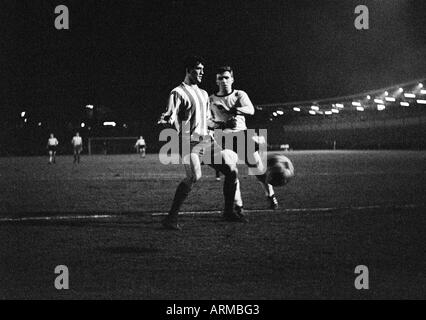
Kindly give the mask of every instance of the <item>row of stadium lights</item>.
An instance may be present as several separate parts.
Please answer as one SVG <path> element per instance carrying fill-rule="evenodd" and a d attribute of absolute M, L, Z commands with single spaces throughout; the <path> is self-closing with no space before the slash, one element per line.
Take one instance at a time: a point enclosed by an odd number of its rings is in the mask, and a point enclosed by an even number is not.
<path fill-rule="evenodd" d="M 113 121 L 105 121 L 104 123 L 103 121 L 103 126 L 108 127 L 116 127 L 117 125 L 117 123 Z M 94 109 L 94 106 L 92 105 L 86 105 L 86 108 L 92 110 Z M 126 128 L 127 128 L 127 124 L 123 124 L 123 127 Z M 81 127 L 83 127 L 86 125 L 83 123 L 81 123 Z"/>
<path fill-rule="evenodd" d="M 382 111 L 386 109 L 386 102 L 396 102 L 397 97 L 404 92 L 404 88 L 400 88 L 396 90 L 392 96 L 389 96 L 389 92 L 385 91 L 381 96 L 377 97 L 373 100 L 375 104 L 376 103 L 378 111 Z M 338 114 L 344 107 L 344 103 L 337 103 L 332 105 L 331 110 L 321 111 L 319 105 L 311 105 L 310 109 L 308 112 L 312 115 L 323 114 L 327 115 Z M 409 92 L 403 94 L 404 97 L 408 99 L 416 99 L 417 105 L 418 104 L 426 104 L 426 100 L 422 99 L 417 99 L 416 93 L 407 93 Z M 357 111 L 365 111 L 365 106 L 359 101 L 352 101 L 351 105 L 355 107 Z M 418 91 L 421 95 L 426 95 L 426 90 L 422 89 L 424 84 L 420 83 L 417 85 Z M 276 117 L 284 115 L 284 113 L 281 109 L 273 112 L 273 116 Z M 410 107 L 410 103 L 406 101 L 401 101 L 400 106 Z M 298 112 L 302 112 L 302 107 L 293 107 L 293 111 Z M 368 94 L 365 99 L 369 101 L 373 98 Z"/>
<path fill-rule="evenodd" d="M 116 127 L 117 125 L 117 123 L 113 121 L 105 121 L 104 123 L 103 121 L 103 126 L 110 127 Z M 27 115 L 26 111 L 22 111 L 21 114 L 21 118 L 23 119 L 24 123 L 27 123 L 28 121 L 28 117 L 25 116 Z M 86 105 L 85 108 L 92 110 L 94 109 L 94 106 L 92 105 Z M 81 128 L 85 128 L 86 126 L 86 125 L 83 121 L 80 125 Z M 38 122 L 38 126 L 41 127 L 43 123 L 39 122 Z M 127 124 L 123 124 L 123 128 L 127 128 Z M 88 127 L 89 130 L 92 128 Z"/>

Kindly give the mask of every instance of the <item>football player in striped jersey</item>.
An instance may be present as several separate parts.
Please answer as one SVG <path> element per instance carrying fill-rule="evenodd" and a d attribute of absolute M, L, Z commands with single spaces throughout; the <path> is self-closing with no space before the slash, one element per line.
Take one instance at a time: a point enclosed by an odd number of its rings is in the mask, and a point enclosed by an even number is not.
<path fill-rule="evenodd" d="M 225 200 L 224 217 L 226 221 L 247 222 L 246 218 L 241 214 L 234 213 L 234 200 L 238 177 L 236 162 L 225 153 L 209 133 L 209 129 L 223 127 L 224 123 L 217 123 L 211 120 L 211 114 L 209 106 L 209 98 L 207 92 L 198 87 L 202 80 L 204 73 L 203 59 L 193 56 L 185 59 L 185 78 L 183 82 L 171 91 L 166 112 L 162 116 L 159 123 L 174 125 L 179 136 L 180 146 L 180 155 L 185 166 L 186 176 L 177 187 L 170 211 L 167 217 L 161 222 L 166 229 L 180 230 L 181 228 L 178 222 L 178 211 L 194 185 L 202 176 L 201 163 L 203 162 L 218 170 L 224 174 L 225 178 L 223 190 Z"/>

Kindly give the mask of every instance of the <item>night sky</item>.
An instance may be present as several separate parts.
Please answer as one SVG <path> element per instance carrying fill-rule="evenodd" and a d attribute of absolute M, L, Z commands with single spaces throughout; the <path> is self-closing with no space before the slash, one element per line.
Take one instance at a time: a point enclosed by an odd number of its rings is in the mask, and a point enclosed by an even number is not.
<path fill-rule="evenodd" d="M 1 74 L 0 113 L 24 109 L 42 114 L 57 112 L 74 113 L 88 104 L 110 108 L 124 117 L 140 118 L 149 123 L 157 119 L 163 110 L 169 91 L 183 80 L 182 56 L 193 53 L 201 55 L 206 58 L 206 73 L 202 87 L 212 93 L 215 88 L 213 68 L 221 64 L 231 64 L 235 70 L 235 87 L 246 90 L 255 104 L 273 103 L 331 97 L 356 93 L 422 78 L 426 75 L 426 62 L 425 11 L 424 1 L 396 0 L 354 1 L 347 0 L 321 1 L 282 0 L 278 1 L 141 1 L 100 0 L 96 1 L 35 0 L 3 0 L 0 16 L 1 39 L 0 48 Z M 359 31 L 354 28 L 354 8 L 360 4 L 367 5 L 370 12 L 370 30 Z M 61 4 L 68 6 L 70 13 L 70 30 L 57 31 L 54 27 L 54 8 Z"/>

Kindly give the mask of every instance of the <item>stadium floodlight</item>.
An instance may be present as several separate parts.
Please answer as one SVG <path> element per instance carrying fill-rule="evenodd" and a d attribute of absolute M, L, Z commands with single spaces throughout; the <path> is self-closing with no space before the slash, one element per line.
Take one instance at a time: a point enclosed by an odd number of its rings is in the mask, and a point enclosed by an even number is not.
<path fill-rule="evenodd" d="M 273 112 L 273 116 L 276 117 L 278 114 L 275 112 Z"/>
<path fill-rule="evenodd" d="M 390 102 L 394 102 L 397 100 L 393 97 L 386 97 L 385 100 Z"/>
<path fill-rule="evenodd" d="M 366 99 L 369 100 L 371 99 L 371 96 L 369 95 L 367 95 Z"/>
<path fill-rule="evenodd" d="M 107 122 L 103 122 L 103 125 L 106 126 L 111 126 L 115 127 L 116 126 L 116 122 L 108 121 Z"/>
<path fill-rule="evenodd" d="M 403 106 L 407 106 L 407 107 L 411 105 L 407 102 L 400 102 L 400 105 Z"/>
<path fill-rule="evenodd" d="M 403 95 L 407 98 L 416 98 L 416 95 L 412 93 L 406 93 Z"/>
<path fill-rule="evenodd" d="M 400 93 L 401 93 L 405 90 L 403 88 L 399 88 L 398 91 Z"/>
<path fill-rule="evenodd" d="M 384 104 L 384 101 L 380 99 L 374 99 L 374 102 L 378 104 Z"/>
<path fill-rule="evenodd" d="M 81 124 L 82 129 L 83 128 L 85 127 L 85 123 L 83 121 Z"/>
<path fill-rule="evenodd" d="M 384 94 L 384 96 L 388 96 L 389 95 L 388 91 L 385 91 Z"/>
<path fill-rule="evenodd" d="M 426 104 L 426 100 L 417 100 L 417 103 L 420 104 Z"/>
<path fill-rule="evenodd" d="M 328 115 L 332 115 L 333 112 L 331 111 L 325 111 L 325 114 Z"/>
<path fill-rule="evenodd" d="M 26 112 L 24 111 L 21 112 L 21 117 L 24 118 L 26 114 Z"/>
<path fill-rule="evenodd" d="M 360 106 L 357 106 L 356 110 L 358 111 L 362 111 L 361 112 L 365 110 L 364 107 Z"/>
<path fill-rule="evenodd" d="M 300 112 L 302 110 L 300 108 L 296 107 L 294 107 L 293 110 L 297 112 Z"/>
<path fill-rule="evenodd" d="M 40 122 L 39 121 L 38 126 L 41 126 L 43 124 Z"/>
<path fill-rule="evenodd" d="M 355 106 L 361 107 L 361 103 L 359 102 L 352 102 L 352 105 Z"/>
<path fill-rule="evenodd" d="M 420 94 L 426 94 L 426 90 L 424 89 L 423 88 L 420 92 Z"/>
<path fill-rule="evenodd" d="M 26 118 L 24 118 L 24 122 L 27 123 L 28 119 Z"/>
<path fill-rule="evenodd" d="M 336 105 L 337 108 L 344 108 L 344 104 L 338 103 Z"/>
<path fill-rule="evenodd" d="M 332 111 L 330 112 L 338 114 L 339 112 L 339 110 L 334 108 L 330 110 Z"/>
<path fill-rule="evenodd" d="M 316 115 L 316 112 L 313 110 L 309 110 L 309 114 L 314 115 Z"/>
<path fill-rule="evenodd" d="M 282 115 L 285 113 L 281 110 L 277 110 L 276 112 L 278 115 Z"/>
<path fill-rule="evenodd" d="M 313 106 L 312 104 L 311 109 L 317 111 L 319 110 L 319 107 L 314 105 Z"/>
<path fill-rule="evenodd" d="M 92 105 L 86 105 L 85 107 L 88 109 L 92 109 L 95 107 Z"/>
<path fill-rule="evenodd" d="M 380 104 L 378 105 L 377 106 L 377 110 L 382 111 L 383 109 L 384 111 L 386 107 L 384 106 L 386 105 Z"/>
<path fill-rule="evenodd" d="M 419 88 L 423 88 L 423 84 L 421 83 L 419 83 L 418 86 Z"/>

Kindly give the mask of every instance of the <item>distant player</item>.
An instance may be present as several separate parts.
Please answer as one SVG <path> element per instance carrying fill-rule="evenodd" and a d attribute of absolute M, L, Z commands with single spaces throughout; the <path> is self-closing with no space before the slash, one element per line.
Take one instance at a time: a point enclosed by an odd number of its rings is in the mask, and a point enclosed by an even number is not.
<path fill-rule="evenodd" d="M 139 136 L 141 137 L 136 141 L 135 146 L 135 147 L 140 155 L 140 157 L 145 158 L 146 154 L 146 144 L 144 139 L 143 136 Z"/>
<path fill-rule="evenodd" d="M 181 229 L 178 223 L 178 214 L 181 207 L 194 185 L 202 176 L 201 164 L 202 160 L 207 160 L 206 155 L 210 156 L 212 160 L 217 156 L 221 162 L 209 161 L 209 165 L 223 173 L 225 177 L 223 192 L 225 198 L 224 219 L 228 221 L 246 222 L 245 217 L 234 212 L 234 200 L 238 174 L 236 163 L 231 161 L 226 155 L 221 153 L 222 150 L 213 137 L 209 135 L 209 129 L 214 128 L 216 124 L 211 120 L 211 114 L 209 108 L 209 98 L 207 92 L 198 87 L 204 74 L 204 67 L 202 59 L 198 57 L 188 57 L 185 62 L 185 78 L 183 82 L 171 91 L 168 104 L 167 111 L 163 114 L 159 123 L 174 125 L 181 141 L 180 154 L 185 167 L 186 176 L 177 187 L 171 208 L 168 215 L 162 222 L 163 226 L 168 229 L 179 230 Z"/>
<path fill-rule="evenodd" d="M 234 123 L 234 127 L 224 129 L 225 134 L 235 135 L 237 133 L 243 133 L 247 144 L 247 129 L 245 116 L 254 114 L 254 107 L 246 92 L 233 89 L 234 75 L 232 68 L 228 66 L 219 67 L 216 73 L 216 82 L 218 86 L 218 92 L 210 96 L 211 111 L 214 120 L 229 123 Z M 278 209 L 278 201 L 275 195 L 272 185 L 268 184 L 266 173 L 260 175 L 256 175 L 256 177 L 263 187 L 271 209 Z M 264 165 L 257 150 L 254 154 L 245 154 L 245 161 L 248 166 L 260 170 Z M 236 210 L 241 212 L 243 205 L 238 183 L 235 199 Z M 238 153 L 236 144 L 235 143 L 232 150 Z"/>
<path fill-rule="evenodd" d="M 59 143 L 57 139 L 55 138 L 53 133 L 51 133 L 47 143 L 47 147 L 49 154 L 49 164 L 56 163 L 56 155 L 57 147 Z"/>
<path fill-rule="evenodd" d="M 72 163 L 80 163 L 80 153 L 82 152 L 83 148 L 83 142 L 82 138 L 79 134 L 79 132 L 76 132 L 76 135 L 73 137 L 71 142 L 73 146 L 74 162 Z"/>

